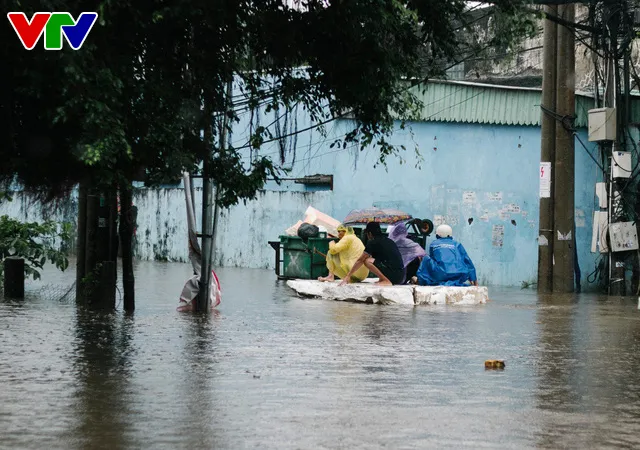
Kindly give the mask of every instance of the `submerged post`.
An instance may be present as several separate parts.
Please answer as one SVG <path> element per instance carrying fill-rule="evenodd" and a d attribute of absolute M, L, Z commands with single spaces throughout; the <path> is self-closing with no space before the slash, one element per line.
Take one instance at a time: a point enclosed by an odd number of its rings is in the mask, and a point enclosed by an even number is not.
<path fill-rule="evenodd" d="M 199 312 L 208 311 L 210 308 L 210 301 L 211 257 L 210 253 L 211 249 L 212 229 L 212 184 L 210 178 L 210 166 L 209 155 L 206 156 L 203 166 L 202 221 L 201 270 L 199 292 L 196 301 L 195 310 Z M 208 134 L 205 130 L 205 140 Z"/>
<path fill-rule="evenodd" d="M 24 298 L 25 284 L 24 270 L 25 262 L 23 258 L 15 257 L 7 257 L 4 261 L 4 296 L 7 298 Z"/>

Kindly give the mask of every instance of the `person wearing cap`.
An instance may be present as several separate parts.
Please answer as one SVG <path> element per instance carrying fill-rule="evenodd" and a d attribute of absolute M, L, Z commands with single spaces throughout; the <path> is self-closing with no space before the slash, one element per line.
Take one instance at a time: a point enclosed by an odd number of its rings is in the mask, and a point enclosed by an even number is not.
<path fill-rule="evenodd" d="M 352 227 L 347 227 L 341 224 L 337 228 L 339 242 L 331 241 L 329 244 L 329 249 L 326 258 L 326 263 L 329 273 L 327 277 L 318 277 L 318 281 L 334 281 L 336 276 L 342 279 L 345 278 L 364 250 L 365 247 L 361 240 L 356 236 Z M 350 281 L 359 282 L 365 279 L 369 275 L 369 270 L 363 266 L 351 275 Z"/>
<path fill-rule="evenodd" d="M 375 222 L 369 222 L 365 229 L 368 241 L 364 250 L 350 271 L 340 284 L 343 285 L 350 282 L 351 275 L 364 266 L 379 278 L 378 285 L 389 285 L 404 284 L 405 272 L 402 257 L 395 242 L 383 235 L 379 223 Z"/>
<path fill-rule="evenodd" d="M 429 248 L 429 256 L 424 257 L 417 273 L 417 281 L 419 285 L 428 286 L 435 286 L 439 285 L 452 286 L 465 286 L 468 281 L 473 285 L 478 286 L 475 267 L 463 246 L 452 238 L 452 230 L 450 226 L 443 224 L 436 229 L 436 239 L 431 244 Z"/>

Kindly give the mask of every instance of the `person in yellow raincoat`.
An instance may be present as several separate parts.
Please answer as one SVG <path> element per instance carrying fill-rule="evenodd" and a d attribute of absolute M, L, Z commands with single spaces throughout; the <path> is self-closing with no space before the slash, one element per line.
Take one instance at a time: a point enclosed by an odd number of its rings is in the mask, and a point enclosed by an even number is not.
<path fill-rule="evenodd" d="M 334 281 L 336 276 L 343 280 L 347 275 L 366 247 L 359 238 L 355 236 L 353 228 L 342 225 L 337 227 L 339 242 L 331 241 L 329 245 L 329 250 L 326 258 L 329 275 L 326 277 L 319 277 L 318 281 Z M 365 279 L 369 275 L 369 270 L 363 266 L 352 274 L 350 282 L 359 282 Z"/>

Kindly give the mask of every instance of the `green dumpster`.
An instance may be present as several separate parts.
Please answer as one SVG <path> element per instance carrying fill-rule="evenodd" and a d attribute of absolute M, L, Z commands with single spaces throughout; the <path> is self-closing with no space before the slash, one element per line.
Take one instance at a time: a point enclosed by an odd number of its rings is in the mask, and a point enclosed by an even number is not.
<path fill-rule="evenodd" d="M 328 276 L 325 257 L 315 252 L 314 249 L 326 255 L 329 247 L 329 242 L 334 239 L 326 238 L 326 233 L 320 233 L 320 237 L 308 238 L 306 242 L 301 238 L 292 236 L 280 236 L 280 241 L 283 257 L 282 278 L 316 279 L 321 276 Z"/>

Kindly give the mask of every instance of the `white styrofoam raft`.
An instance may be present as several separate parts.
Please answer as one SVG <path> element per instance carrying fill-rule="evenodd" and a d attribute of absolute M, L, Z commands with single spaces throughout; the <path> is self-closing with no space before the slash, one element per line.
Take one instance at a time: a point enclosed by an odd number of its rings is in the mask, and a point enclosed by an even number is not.
<path fill-rule="evenodd" d="M 410 285 L 394 286 L 378 286 L 371 282 L 355 283 L 339 286 L 340 281 L 328 282 L 322 282 L 315 280 L 303 280 L 298 279 L 287 281 L 287 285 L 302 296 L 314 297 L 340 301 L 349 301 L 382 304 L 427 305 L 435 304 L 468 305 L 483 304 L 488 301 L 488 289 L 484 286 L 455 287 L 449 286 L 414 286 Z"/>

